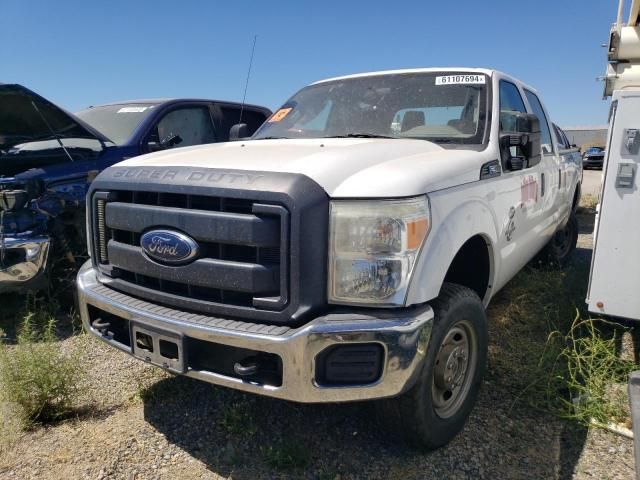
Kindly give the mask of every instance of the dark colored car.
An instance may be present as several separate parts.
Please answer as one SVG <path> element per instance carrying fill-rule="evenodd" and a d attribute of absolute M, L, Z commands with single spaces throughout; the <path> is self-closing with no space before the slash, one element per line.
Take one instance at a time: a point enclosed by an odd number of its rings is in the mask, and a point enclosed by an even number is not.
<path fill-rule="evenodd" d="M 250 136 L 272 113 L 267 108 L 230 102 L 198 99 L 139 100 L 92 107 L 75 114 L 69 113 L 21 85 L 0 83 L 0 292 L 37 289 L 45 284 L 51 249 L 73 263 L 72 244 L 74 240 L 84 243 L 85 217 L 84 200 L 90 183 L 98 172 L 122 160 L 149 152 L 229 140 L 231 127 L 239 123 L 242 109 L 242 122 L 247 125 L 246 129 L 237 127 L 233 130 Z"/>
<path fill-rule="evenodd" d="M 605 152 L 603 148 L 599 147 L 591 147 L 586 150 L 583 156 L 583 165 L 585 169 L 590 168 L 595 168 L 602 169 L 603 165 L 604 158 Z"/>

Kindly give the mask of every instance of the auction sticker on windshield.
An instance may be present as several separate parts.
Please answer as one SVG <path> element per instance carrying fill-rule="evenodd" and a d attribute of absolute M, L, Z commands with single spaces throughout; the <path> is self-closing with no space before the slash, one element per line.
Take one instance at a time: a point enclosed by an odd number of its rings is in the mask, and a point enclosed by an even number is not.
<path fill-rule="evenodd" d="M 272 116 L 268 121 L 268 123 L 273 123 L 278 122 L 284 119 L 293 109 L 294 108 L 282 108 L 272 115 Z"/>
<path fill-rule="evenodd" d="M 138 107 L 123 107 L 118 110 L 117 113 L 140 113 L 145 111 L 145 110 L 150 107 L 145 106 L 142 106 Z"/>
<path fill-rule="evenodd" d="M 437 76 L 435 79 L 435 85 L 441 85 L 464 84 L 486 84 L 486 79 L 485 75 L 463 74 L 464 75 L 459 75 Z"/>

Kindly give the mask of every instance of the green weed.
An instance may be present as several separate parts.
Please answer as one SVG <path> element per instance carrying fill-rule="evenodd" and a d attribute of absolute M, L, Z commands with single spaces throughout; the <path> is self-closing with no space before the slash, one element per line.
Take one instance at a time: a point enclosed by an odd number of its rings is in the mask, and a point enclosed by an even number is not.
<path fill-rule="evenodd" d="M 629 373 L 639 367 L 632 361 L 619 356 L 619 347 L 624 329 L 618 325 L 601 319 L 581 319 L 578 313 L 568 332 L 553 331 L 549 336 L 546 355 L 542 357 L 541 365 L 548 364 L 552 366 L 545 388 L 548 407 L 560 416 L 578 421 L 587 425 L 594 419 L 601 423 L 629 423 L 628 397 L 626 389 Z"/>
<path fill-rule="evenodd" d="M 51 316 L 43 327 L 38 323 L 43 320 L 35 314 L 26 316 L 18 333 L 16 346 L 0 345 L 0 395 L 3 401 L 20 409 L 23 426 L 27 427 L 37 422 L 54 421 L 70 413 L 73 401 L 78 391 L 78 386 L 81 379 L 81 367 L 79 358 L 61 353 L 59 344 L 55 340 L 55 320 Z"/>

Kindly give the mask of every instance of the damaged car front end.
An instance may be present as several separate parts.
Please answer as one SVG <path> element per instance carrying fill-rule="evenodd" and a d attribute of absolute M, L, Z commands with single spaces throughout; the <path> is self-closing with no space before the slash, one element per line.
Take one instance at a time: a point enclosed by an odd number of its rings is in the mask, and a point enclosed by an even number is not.
<path fill-rule="evenodd" d="M 38 290 L 47 284 L 47 271 L 52 250 L 60 251 L 69 262 L 74 262 L 70 237 L 84 235 L 84 198 L 91 180 L 108 162 L 109 140 L 74 116 L 22 86 L 0 84 L 0 292 Z"/>

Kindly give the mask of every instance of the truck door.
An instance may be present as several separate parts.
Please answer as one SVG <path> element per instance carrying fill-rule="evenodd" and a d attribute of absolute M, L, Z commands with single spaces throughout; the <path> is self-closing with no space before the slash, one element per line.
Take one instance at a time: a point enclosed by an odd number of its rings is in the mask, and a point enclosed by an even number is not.
<path fill-rule="evenodd" d="M 543 245 L 540 239 L 540 225 L 543 212 L 543 195 L 545 200 L 551 196 L 543 189 L 542 185 L 548 185 L 548 181 L 544 179 L 549 161 L 543 158 L 538 164 L 530 166 L 525 163 L 524 168 L 519 170 L 504 169 L 503 173 L 491 187 L 499 193 L 492 202 L 502 229 L 498 243 L 501 259 L 501 277 L 497 280 L 496 291 L 526 264 Z M 514 112 L 528 113 L 520 89 L 512 82 L 502 79 L 499 83 L 500 123 L 501 134 L 510 132 L 509 127 L 502 121 L 512 116 Z M 516 150 L 521 147 L 511 147 L 513 156 L 522 154 Z"/>
<path fill-rule="evenodd" d="M 540 184 L 540 203 L 536 209 L 535 227 L 539 243 L 536 247 L 537 251 L 543 248 L 557 230 L 560 220 L 565 218 L 570 204 L 566 197 L 566 187 L 563 190 L 561 164 L 559 155 L 551 133 L 550 123 L 542 105 L 536 94 L 529 90 L 525 89 L 525 95 L 529 104 L 530 112 L 537 116 L 540 124 L 541 138 L 541 161 L 537 168 L 536 174 Z"/>

